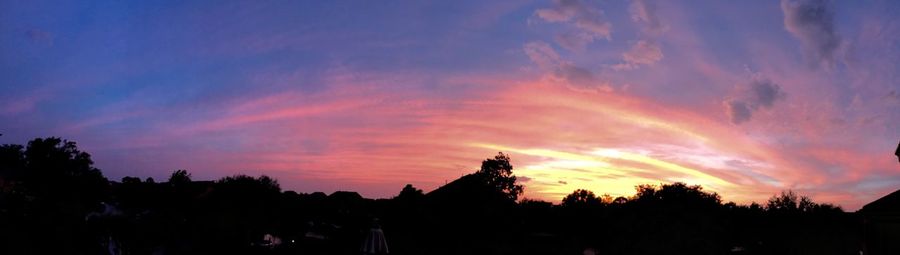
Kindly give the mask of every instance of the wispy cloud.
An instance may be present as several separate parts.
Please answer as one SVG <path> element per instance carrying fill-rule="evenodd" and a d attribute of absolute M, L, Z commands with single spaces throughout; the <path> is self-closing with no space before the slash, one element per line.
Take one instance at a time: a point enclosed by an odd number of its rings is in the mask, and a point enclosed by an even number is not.
<path fill-rule="evenodd" d="M 900 26 L 893 11 L 899 2 L 862 3 L 846 1 L 787 0 L 773 3 L 557 0 L 542 3 L 508 2 L 486 5 L 477 1 L 427 2 L 388 4 L 301 1 L 259 4 L 226 1 L 201 14 L 185 5 L 151 1 L 135 2 L 132 9 L 143 10 L 136 19 L 118 23 L 122 10 L 71 5 L 34 6 L 33 0 L 6 4 L 11 40 L 0 40 L 0 128 L 3 142 L 22 142 L 37 136 L 59 135 L 78 141 L 110 178 L 132 175 L 160 177 L 177 168 L 187 168 L 199 178 L 214 178 L 241 172 L 275 175 L 286 188 L 301 191 L 359 190 L 365 197 L 393 197 L 406 182 L 430 190 L 477 168 L 480 161 L 502 149 L 512 155 L 516 171 L 527 182 L 526 197 L 556 201 L 576 187 L 618 195 L 631 195 L 636 184 L 678 181 L 700 184 L 738 202 L 760 201 L 788 187 L 852 209 L 897 186 L 900 179 L 892 153 L 900 125 L 897 44 Z M 829 66 L 827 72 L 800 64 L 805 60 L 818 67 Z"/>
<path fill-rule="evenodd" d="M 660 34 L 668 29 L 668 26 L 660 21 L 659 17 L 657 16 L 656 3 L 654 0 L 632 0 L 629 6 L 629 12 L 633 21 L 637 22 L 643 25 L 644 32 L 652 35 L 656 35 Z"/>
<path fill-rule="evenodd" d="M 558 80 L 562 83 L 577 89 L 589 89 L 587 90 L 598 89 L 607 90 L 611 89 L 608 84 L 598 81 L 592 72 L 586 69 L 579 67 L 568 61 L 563 60 L 557 52 L 547 43 L 538 41 L 525 44 L 523 49 L 530 59 L 543 70 L 549 73 L 554 80 Z"/>
<path fill-rule="evenodd" d="M 615 70 L 631 70 L 639 68 L 641 66 L 648 66 L 660 61 L 664 56 L 660 45 L 657 38 L 669 28 L 661 22 L 656 13 L 656 3 L 652 0 L 633 0 L 629 6 L 629 12 L 633 21 L 637 23 L 641 28 L 642 39 L 632 44 L 631 48 L 622 54 L 623 63 L 618 64 L 611 66 Z"/>
<path fill-rule="evenodd" d="M 577 28 L 577 31 L 564 33 L 556 37 L 556 41 L 564 48 L 575 51 L 579 51 L 584 49 L 585 45 L 592 43 L 595 39 L 602 38 L 610 40 L 612 31 L 612 24 L 604 19 L 602 10 L 580 0 L 555 0 L 553 6 L 549 8 L 545 8 L 535 11 L 535 15 L 547 22 L 568 24 Z"/>
<path fill-rule="evenodd" d="M 640 40 L 633 44 L 631 48 L 626 52 L 622 54 L 622 56 L 624 63 L 618 64 L 613 66 L 613 69 L 618 70 L 630 70 L 635 69 L 643 65 L 645 66 L 654 64 L 660 61 L 664 56 L 660 47 L 657 43 L 644 40 Z"/>

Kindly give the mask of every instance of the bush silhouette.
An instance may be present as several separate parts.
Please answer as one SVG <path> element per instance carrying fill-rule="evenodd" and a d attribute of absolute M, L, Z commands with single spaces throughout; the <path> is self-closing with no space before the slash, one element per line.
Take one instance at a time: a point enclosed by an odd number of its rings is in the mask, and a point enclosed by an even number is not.
<path fill-rule="evenodd" d="M 303 193 L 283 191 L 277 180 L 266 176 L 233 175 L 214 181 L 194 180 L 187 170 L 175 170 L 165 183 L 131 176 L 110 182 L 94 166 L 89 154 L 78 149 L 75 143 L 52 137 L 32 140 L 26 146 L 0 144 L 0 254 L 102 254 L 112 247 L 131 254 L 356 254 L 374 222 L 379 222 L 392 254 L 577 254 L 589 251 L 601 254 L 855 254 L 862 250 L 861 220 L 856 214 L 846 213 L 838 206 L 816 203 L 810 198 L 788 190 L 771 197 L 764 205 L 723 202 L 719 194 L 705 190 L 700 186 L 677 182 L 635 186 L 635 195 L 627 197 L 598 196 L 590 190 L 578 189 L 564 197 L 558 205 L 544 201 L 521 198 L 524 186 L 517 182 L 509 155 L 501 153 L 482 161 L 480 168 L 428 193 L 407 183 L 392 199 L 368 199 L 349 191 Z"/>

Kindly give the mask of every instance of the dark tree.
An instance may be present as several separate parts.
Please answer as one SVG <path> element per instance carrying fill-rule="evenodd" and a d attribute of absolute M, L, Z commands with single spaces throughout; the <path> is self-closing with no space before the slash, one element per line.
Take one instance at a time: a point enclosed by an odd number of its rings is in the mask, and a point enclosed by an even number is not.
<path fill-rule="evenodd" d="M 424 197 L 424 194 L 422 190 L 414 187 L 410 184 L 407 184 L 401 191 L 397 197 L 396 198 L 397 200 L 406 201 L 416 201 Z"/>
<path fill-rule="evenodd" d="M 572 193 L 563 198 L 562 202 L 562 206 L 567 207 L 576 207 L 597 206 L 602 205 L 603 201 L 599 198 L 591 191 L 583 189 L 577 189 Z"/>
<path fill-rule="evenodd" d="M 719 195 L 713 192 L 705 192 L 700 185 L 689 186 L 685 183 L 677 182 L 670 184 L 663 184 L 658 187 L 653 185 L 640 185 L 636 187 L 637 192 L 634 199 L 639 203 L 650 203 L 659 204 L 663 206 L 675 206 L 681 208 L 692 208 L 696 209 L 703 208 L 709 208 L 721 205 L 721 199 Z"/>
<path fill-rule="evenodd" d="M 800 196 L 791 190 L 783 191 L 779 194 L 781 195 L 776 195 L 770 198 L 767 202 L 766 209 L 771 212 L 805 212 L 811 210 L 814 205 L 810 198 L 804 196 Z"/>
<path fill-rule="evenodd" d="M 612 200 L 611 204 L 616 205 L 623 205 L 627 203 L 628 202 L 628 198 L 620 196 Z"/>
<path fill-rule="evenodd" d="M 141 183 L 141 179 L 137 177 L 126 176 L 121 179 L 121 183 L 124 184 L 137 184 Z"/>
<path fill-rule="evenodd" d="M 191 176 L 186 170 L 180 169 L 175 171 L 169 176 L 168 183 L 176 185 L 179 184 L 190 183 L 191 181 Z"/>
<path fill-rule="evenodd" d="M 264 175 L 256 178 L 251 176 L 243 175 L 236 175 L 223 178 L 215 182 L 209 195 L 209 204 L 204 213 L 204 219 L 210 232 L 206 234 L 214 237 L 212 244 L 218 249 L 229 249 L 231 245 L 248 243 L 259 238 L 275 229 L 278 225 L 277 218 L 278 201 L 281 197 L 281 191 L 280 186 L 276 180 Z"/>
<path fill-rule="evenodd" d="M 878 226 L 871 221 L 863 228 L 860 213 L 844 213 L 840 207 L 829 204 L 818 204 L 789 190 L 774 196 L 764 204 L 741 205 L 731 202 L 723 204 L 718 194 L 682 183 L 638 186 L 633 197 L 598 196 L 590 190 L 579 189 L 564 197 L 561 205 L 526 199 L 518 200 L 524 188 L 516 182 L 509 156 L 501 153 L 482 162 L 481 168 L 426 194 L 408 184 L 392 199 L 366 199 L 355 192 L 339 191 L 329 195 L 319 192 L 308 194 L 284 191 L 274 178 L 238 175 L 211 181 L 193 181 L 186 170 L 175 170 L 165 183 L 155 183 L 152 178 L 125 177 L 119 182 L 108 182 L 93 165 L 89 155 L 78 150 L 74 143 L 55 138 L 33 140 L 27 145 L 0 145 L 0 254 L 108 254 L 106 244 L 115 243 L 126 254 L 359 254 L 359 245 L 377 217 L 390 245 L 392 254 L 579 254 L 590 249 L 601 254 L 856 254 L 867 235 L 860 236 L 860 230 Z M 283 239 L 281 246 L 262 239 L 269 234 Z"/>
<path fill-rule="evenodd" d="M 108 198 L 109 182 L 98 169 L 94 168 L 90 155 L 78 149 L 75 142 L 50 137 L 34 139 L 24 149 L 19 145 L 0 145 L 0 183 L 4 191 L 0 198 L 0 212 L 5 212 L 2 218 L 13 220 L 8 224 L 4 223 L 3 232 L 16 233 L 13 237 L 0 237 L 4 239 L 0 246 L 9 247 L 9 253 L 17 254 L 16 247 L 32 247 L 30 253 L 60 253 L 64 251 L 86 251 L 91 244 L 90 236 L 85 229 L 85 215 L 101 206 L 101 201 Z M 51 246 L 33 244 L 35 236 L 41 236 L 40 242 L 55 244 Z M 16 238 L 32 238 L 17 241 Z"/>
<path fill-rule="evenodd" d="M 23 146 L 15 144 L 5 144 L 0 146 L 0 179 L 9 181 L 21 179 L 26 163 L 25 154 Z"/>
<path fill-rule="evenodd" d="M 492 159 L 487 159 L 483 161 L 480 170 L 476 174 L 484 178 L 489 185 L 504 193 L 510 200 L 517 200 L 518 197 L 524 190 L 523 186 L 516 184 L 516 177 L 512 174 L 513 166 L 511 165 L 509 156 L 501 152 Z"/>
<path fill-rule="evenodd" d="M 793 190 L 786 190 L 788 191 L 783 191 L 778 195 L 773 196 L 767 201 L 766 210 L 770 212 L 783 213 L 815 213 L 822 212 L 826 213 L 831 212 L 844 212 L 840 207 L 830 204 L 825 203 L 821 204 L 818 204 L 812 201 L 809 197 L 796 194 Z"/>
<path fill-rule="evenodd" d="M 55 137 L 43 139 L 37 139 L 30 141 L 25 152 L 26 166 L 24 181 L 28 183 L 30 191 L 44 198 L 70 202 L 77 201 L 82 208 L 74 210 L 86 210 L 98 204 L 106 195 L 108 188 L 108 181 L 97 168 L 93 168 L 93 162 L 89 154 L 78 150 L 75 142 L 60 139 Z"/>

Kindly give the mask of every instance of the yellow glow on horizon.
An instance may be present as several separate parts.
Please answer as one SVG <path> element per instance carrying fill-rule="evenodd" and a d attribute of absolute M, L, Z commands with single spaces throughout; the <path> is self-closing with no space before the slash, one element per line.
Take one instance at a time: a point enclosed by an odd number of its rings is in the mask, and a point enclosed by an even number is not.
<path fill-rule="evenodd" d="M 672 181 L 665 172 L 672 172 L 683 176 L 676 179 L 693 184 L 699 184 L 705 187 L 734 187 L 732 183 L 701 171 L 670 162 L 654 158 L 644 155 L 611 148 L 603 148 L 585 153 L 578 153 L 566 152 L 548 149 L 522 149 L 499 145 L 475 143 L 470 146 L 522 154 L 541 158 L 536 162 L 530 162 L 518 168 L 520 175 L 527 176 L 534 181 L 528 186 L 540 196 L 549 196 L 556 199 L 570 193 L 575 189 L 589 189 L 599 187 L 603 189 L 592 190 L 600 194 L 609 194 L 613 196 L 627 196 L 634 193 L 634 186 L 642 184 L 653 184 Z M 610 160 L 621 160 L 638 163 L 654 168 L 648 169 L 643 169 L 625 165 L 617 165 Z M 659 178 L 648 177 L 656 174 Z"/>
<path fill-rule="evenodd" d="M 732 186 L 733 184 L 720 178 L 707 174 L 701 171 L 686 167 L 673 163 L 657 159 L 643 155 L 613 150 L 616 154 L 610 154 L 609 149 L 599 150 L 594 152 L 595 155 L 613 157 L 620 159 L 638 162 L 654 166 L 676 172 L 699 178 L 700 181 L 711 181 L 717 185 L 726 186 Z"/>

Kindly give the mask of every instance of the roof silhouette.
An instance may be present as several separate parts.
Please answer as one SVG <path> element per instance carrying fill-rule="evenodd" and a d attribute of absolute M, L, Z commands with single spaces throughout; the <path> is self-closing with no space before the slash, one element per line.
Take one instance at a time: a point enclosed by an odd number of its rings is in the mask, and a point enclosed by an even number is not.
<path fill-rule="evenodd" d="M 899 161 L 900 159 L 900 143 L 898 143 L 898 146 L 895 152 L 895 154 L 898 158 Z"/>
<path fill-rule="evenodd" d="M 869 212 L 867 213 L 876 212 L 900 212 L 900 190 L 897 190 L 862 207 L 861 212 Z"/>

